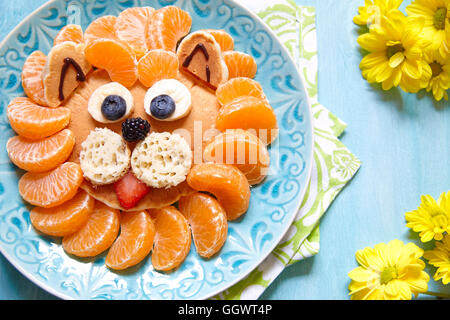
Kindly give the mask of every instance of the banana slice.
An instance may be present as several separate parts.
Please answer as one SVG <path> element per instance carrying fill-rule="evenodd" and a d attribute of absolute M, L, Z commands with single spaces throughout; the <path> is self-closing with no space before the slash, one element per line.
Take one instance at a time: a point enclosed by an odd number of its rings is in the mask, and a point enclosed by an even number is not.
<path fill-rule="evenodd" d="M 91 96 L 88 102 L 88 111 L 94 120 L 103 123 L 113 123 L 121 121 L 129 116 L 134 111 L 134 101 L 133 96 L 129 90 L 118 82 L 111 82 L 96 89 Z"/>
<path fill-rule="evenodd" d="M 188 115 L 192 107 L 191 95 L 189 89 L 179 81 L 174 79 L 165 79 L 157 82 L 150 88 L 148 89 L 144 99 L 144 109 L 147 114 L 157 120 L 164 121 L 175 121 Z"/>

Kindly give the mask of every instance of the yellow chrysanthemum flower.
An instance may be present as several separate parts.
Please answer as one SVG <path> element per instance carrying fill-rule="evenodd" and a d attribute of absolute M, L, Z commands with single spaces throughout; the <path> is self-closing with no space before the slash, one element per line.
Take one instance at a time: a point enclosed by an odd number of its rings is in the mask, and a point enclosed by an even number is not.
<path fill-rule="evenodd" d="M 352 270 L 348 274 L 352 281 L 349 285 L 349 289 L 352 300 L 409 300 L 414 296 L 427 291 L 429 278 L 428 274 L 424 272 L 425 264 L 421 259 L 424 251 L 412 243 L 405 244 L 399 240 L 392 240 L 387 244 L 383 243 L 375 245 L 374 248 L 367 247 L 356 252 L 356 259 L 360 266 Z"/>
<path fill-rule="evenodd" d="M 433 266 L 437 267 L 437 270 L 434 276 L 433 275 L 434 280 L 438 281 L 442 279 L 442 284 L 446 285 L 450 283 L 450 234 L 448 234 L 443 238 L 442 242 L 436 242 L 436 246 L 433 250 L 425 251 L 424 256 L 428 261 Z"/>
<path fill-rule="evenodd" d="M 448 10 L 450 4 L 450 0 L 416 0 L 406 7 L 406 11 L 409 17 L 414 20 L 417 18 L 423 20 L 424 25 L 422 30 L 421 37 L 430 41 L 430 50 L 443 50 L 443 47 L 446 36 L 446 19 L 449 13 Z"/>
<path fill-rule="evenodd" d="M 407 222 L 406 226 L 419 233 L 420 238 L 422 242 L 427 242 L 433 239 L 438 240 L 442 240 L 444 232 L 450 233 L 450 192 L 447 193 L 442 193 L 437 203 L 433 197 L 429 195 L 425 195 L 421 197 L 421 203 L 417 209 L 405 214 L 405 218 Z"/>
<path fill-rule="evenodd" d="M 359 36 L 357 40 L 361 47 L 369 52 L 361 61 L 360 66 L 364 78 L 370 83 L 382 83 L 383 90 L 388 90 L 395 86 L 400 86 L 406 89 L 420 87 L 424 64 L 423 55 L 423 51 L 427 43 L 418 37 L 421 30 L 420 24 L 416 23 L 409 23 L 409 21 L 399 10 L 395 18 L 389 18 L 383 17 L 380 28 L 372 28 L 369 32 Z"/>
<path fill-rule="evenodd" d="M 370 27 L 375 26 L 381 23 L 381 17 L 388 14 L 391 10 L 395 10 L 399 8 L 403 0 L 365 0 L 365 6 L 358 7 L 358 15 L 353 18 L 354 23 L 363 26 L 368 26 Z"/>
<path fill-rule="evenodd" d="M 450 87 L 450 58 L 443 58 L 439 51 L 435 50 L 436 51 L 429 51 L 425 53 L 425 60 L 428 66 L 428 67 L 424 69 L 424 75 L 427 74 L 429 75 L 429 80 L 426 88 L 428 92 L 432 92 L 435 100 L 439 101 L 443 98 L 448 101 L 448 95 L 447 91 Z"/>

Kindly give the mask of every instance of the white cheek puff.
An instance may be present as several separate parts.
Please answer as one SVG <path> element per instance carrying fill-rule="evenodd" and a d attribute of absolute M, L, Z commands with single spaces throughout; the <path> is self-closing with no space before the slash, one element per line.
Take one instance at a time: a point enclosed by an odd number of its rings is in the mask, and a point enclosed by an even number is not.
<path fill-rule="evenodd" d="M 162 121 L 172 121 L 177 120 L 184 117 L 188 115 L 192 107 L 191 94 L 188 88 L 179 81 L 175 79 L 165 79 L 155 83 L 152 87 L 147 90 L 144 101 L 144 108 L 146 113 L 150 116 L 157 120 Z M 168 118 L 164 119 L 160 119 L 152 115 L 150 108 L 151 102 L 155 97 L 160 95 L 168 95 L 174 100 L 175 104 L 175 110 Z"/>
<path fill-rule="evenodd" d="M 121 121 L 128 117 L 132 113 L 134 109 L 134 101 L 133 97 L 131 93 L 127 88 L 120 84 L 116 82 L 112 82 L 99 87 L 95 90 L 91 96 L 88 102 L 88 111 L 94 120 L 103 123 L 113 123 Z M 126 104 L 126 111 L 124 115 L 119 119 L 112 121 L 107 119 L 103 114 L 101 110 L 102 104 L 106 97 L 111 95 L 115 95 L 120 96 L 125 100 Z"/>

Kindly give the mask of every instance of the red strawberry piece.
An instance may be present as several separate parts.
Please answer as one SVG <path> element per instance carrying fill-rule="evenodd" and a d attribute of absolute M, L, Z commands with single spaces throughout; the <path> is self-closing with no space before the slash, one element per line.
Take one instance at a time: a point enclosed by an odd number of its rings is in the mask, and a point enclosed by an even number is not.
<path fill-rule="evenodd" d="M 122 207 L 126 209 L 130 209 L 134 207 L 150 190 L 148 186 L 136 178 L 131 171 L 118 181 L 114 183 L 114 189 L 120 203 Z"/>

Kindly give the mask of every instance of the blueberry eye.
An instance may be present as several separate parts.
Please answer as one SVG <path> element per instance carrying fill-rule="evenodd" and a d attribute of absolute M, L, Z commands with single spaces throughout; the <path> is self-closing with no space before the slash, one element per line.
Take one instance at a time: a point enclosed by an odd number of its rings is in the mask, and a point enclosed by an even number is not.
<path fill-rule="evenodd" d="M 124 116 L 126 112 L 127 108 L 126 102 L 124 98 L 118 95 L 108 95 L 104 100 L 101 107 L 101 111 L 105 118 L 112 121 L 117 120 Z"/>
<path fill-rule="evenodd" d="M 153 98 L 150 104 L 150 111 L 152 115 L 156 118 L 161 119 L 167 119 L 174 112 L 176 107 L 174 100 L 168 95 L 163 95 L 165 94 L 157 96 Z"/>

